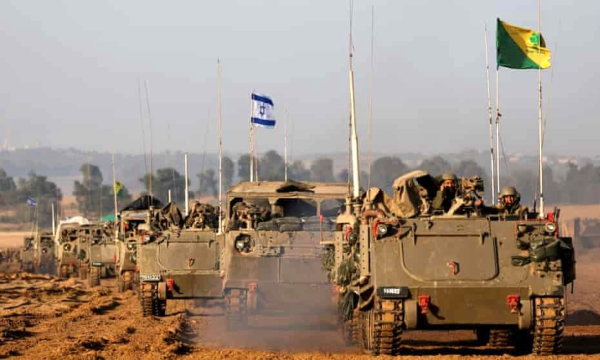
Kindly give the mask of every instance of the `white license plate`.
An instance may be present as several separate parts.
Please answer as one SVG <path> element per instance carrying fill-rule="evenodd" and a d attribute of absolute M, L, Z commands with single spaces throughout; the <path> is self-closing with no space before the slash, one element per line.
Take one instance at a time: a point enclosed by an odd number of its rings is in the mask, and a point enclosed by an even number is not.
<path fill-rule="evenodd" d="M 140 274 L 140 280 L 145 281 L 159 281 L 161 280 L 161 276 L 157 274 Z"/>

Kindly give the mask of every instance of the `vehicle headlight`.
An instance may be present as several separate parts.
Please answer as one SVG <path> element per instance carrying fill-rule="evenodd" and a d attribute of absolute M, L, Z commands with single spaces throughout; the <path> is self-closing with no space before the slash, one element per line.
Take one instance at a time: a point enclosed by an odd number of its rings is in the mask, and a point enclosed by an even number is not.
<path fill-rule="evenodd" d="M 388 226 L 385 224 L 378 224 L 377 227 L 376 232 L 377 230 L 377 235 L 378 237 L 382 237 L 386 235 L 388 231 Z"/>
<path fill-rule="evenodd" d="M 544 227 L 545 231 L 549 234 L 551 234 L 555 233 L 557 228 L 555 223 L 549 222 L 550 223 L 546 223 Z"/>
<path fill-rule="evenodd" d="M 127 244 L 127 249 L 129 250 L 133 250 L 135 246 L 134 244 L 130 242 L 130 243 Z"/>
<path fill-rule="evenodd" d="M 238 240 L 236 240 L 235 245 L 236 249 L 241 252 L 244 248 L 246 243 L 247 242 L 242 239 Z"/>
<path fill-rule="evenodd" d="M 67 243 L 63 245 L 63 250 L 66 251 L 70 251 L 71 247 L 71 245 Z"/>

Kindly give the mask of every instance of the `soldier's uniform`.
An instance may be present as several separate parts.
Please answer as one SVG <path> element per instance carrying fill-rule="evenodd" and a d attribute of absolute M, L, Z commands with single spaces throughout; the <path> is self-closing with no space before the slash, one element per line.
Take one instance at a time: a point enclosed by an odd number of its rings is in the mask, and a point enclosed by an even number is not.
<path fill-rule="evenodd" d="M 457 194 L 457 189 L 456 185 L 457 179 L 456 175 L 451 173 L 447 173 L 442 176 L 441 180 L 442 182 L 449 180 L 454 182 L 454 191 L 446 192 L 443 185 L 438 190 L 435 196 L 432 201 L 431 208 L 432 211 L 442 211 L 446 212 L 450 209 Z"/>

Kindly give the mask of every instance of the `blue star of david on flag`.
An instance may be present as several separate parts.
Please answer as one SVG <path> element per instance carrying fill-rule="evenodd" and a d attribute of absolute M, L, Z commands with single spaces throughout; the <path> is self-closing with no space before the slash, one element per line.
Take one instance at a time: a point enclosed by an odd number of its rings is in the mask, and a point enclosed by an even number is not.
<path fill-rule="evenodd" d="M 33 206 L 31 207 L 37 206 L 37 203 L 34 198 L 28 197 L 26 201 L 28 206 Z"/>
<path fill-rule="evenodd" d="M 252 93 L 251 97 L 252 101 L 252 108 L 251 123 L 257 126 L 267 128 L 274 128 L 276 124 L 276 121 L 273 115 L 274 104 L 271 98 L 265 95 L 258 94 Z"/>

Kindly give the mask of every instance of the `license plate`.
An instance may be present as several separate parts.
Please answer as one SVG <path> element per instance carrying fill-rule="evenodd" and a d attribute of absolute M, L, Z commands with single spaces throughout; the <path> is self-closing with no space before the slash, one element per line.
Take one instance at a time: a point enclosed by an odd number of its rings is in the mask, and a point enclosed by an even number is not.
<path fill-rule="evenodd" d="M 382 298 L 408 298 L 409 296 L 409 291 L 408 287 L 379 287 L 377 290 L 377 295 Z"/>
<path fill-rule="evenodd" d="M 140 280 L 145 281 L 159 281 L 161 280 L 161 276 L 157 274 L 140 274 Z"/>

